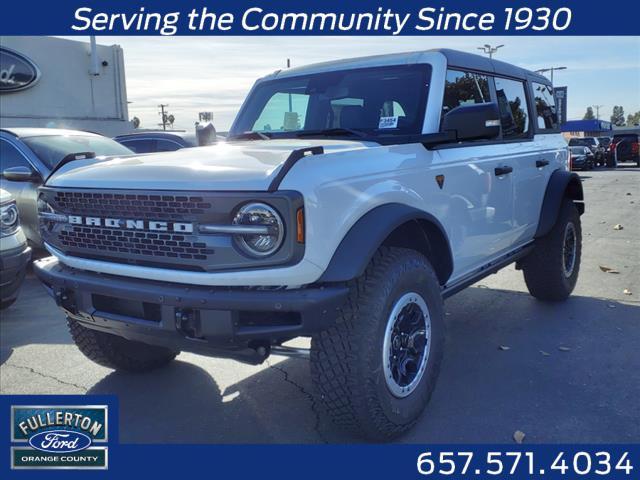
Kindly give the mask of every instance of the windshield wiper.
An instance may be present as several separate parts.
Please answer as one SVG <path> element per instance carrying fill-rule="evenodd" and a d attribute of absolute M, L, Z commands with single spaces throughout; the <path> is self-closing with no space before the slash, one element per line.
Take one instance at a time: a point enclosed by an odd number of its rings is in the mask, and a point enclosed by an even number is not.
<path fill-rule="evenodd" d="M 250 131 L 248 132 L 244 132 L 228 138 L 232 140 L 241 139 L 265 140 L 270 140 L 271 136 L 262 132 L 254 131 Z"/>
<path fill-rule="evenodd" d="M 368 137 L 367 133 L 359 130 L 341 127 L 333 128 L 318 130 L 314 130 L 295 132 L 296 137 L 315 136 L 343 136 L 348 135 L 355 136 L 361 138 Z"/>

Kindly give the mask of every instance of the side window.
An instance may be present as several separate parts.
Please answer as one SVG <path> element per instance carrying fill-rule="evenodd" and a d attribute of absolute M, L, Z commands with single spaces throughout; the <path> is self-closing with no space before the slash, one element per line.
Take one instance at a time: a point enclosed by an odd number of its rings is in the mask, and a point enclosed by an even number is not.
<path fill-rule="evenodd" d="M 524 138 L 528 136 L 529 128 L 529 124 L 526 95 L 523 82 L 496 77 L 495 81 L 497 98 L 500 112 L 503 139 L 509 139 Z"/>
<path fill-rule="evenodd" d="M 541 130 L 553 130 L 558 128 L 558 125 L 555 100 L 552 87 L 550 86 L 533 82 L 532 86 L 535 105 L 537 126 Z"/>
<path fill-rule="evenodd" d="M 253 131 L 289 131 L 303 129 L 309 100 L 309 95 L 296 93 L 291 93 L 277 92 L 268 101 L 252 128 Z"/>
<path fill-rule="evenodd" d="M 133 139 L 131 140 L 125 140 L 121 142 L 124 145 L 136 153 L 147 153 L 156 151 L 156 141 L 148 139 Z"/>
<path fill-rule="evenodd" d="M 166 152 L 179 150 L 183 147 L 177 143 L 176 142 L 162 139 L 158 139 L 157 142 L 157 152 Z"/>
<path fill-rule="evenodd" d="M 490 93 L 488 80 L 487 76 L 474 73 L 454 70 L 448 70 L 446 75 L 444 96 L 443 101 L 442 115 L 459 106 L 473 104 L 491 102 Z"/>
<path fill-rule="evenodd" d="M 0 139 L 0 160 L 1 166 L 0 171 L 4 171 L 6 169 L 19 166 L 24 166 L 30 168 L 32 168 L 24 156 L 12 145 L 7 141 L 3 139 Z"/>

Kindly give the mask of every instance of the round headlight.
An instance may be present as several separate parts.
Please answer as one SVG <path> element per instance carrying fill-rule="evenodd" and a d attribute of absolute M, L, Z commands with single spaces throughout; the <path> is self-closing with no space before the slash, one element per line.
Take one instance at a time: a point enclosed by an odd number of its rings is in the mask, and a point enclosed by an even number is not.
<path fill-rule="evenodd" d="M 244 252 L 252 256 L 259 257 L 263 257 L 268 256 L 276 252 L 283 242 L 284 236 L 284 225 L 280 216 L 276 210 L 267 204 L 261 203 L 249 203 L 240 208 L 232 222 L 234 225 L 264 227 L 265 233 L 255 234 L 251 233 L 245 234 L 239 234 L 235 236 L 237 243 Z"/>
<path fill-rule="evenodd" d="M 0 222 L 2 229 L 3 233 L 7 233 L 17 227 L 19 221 L 18 210 L 14 202 L 0 208 Z"/>

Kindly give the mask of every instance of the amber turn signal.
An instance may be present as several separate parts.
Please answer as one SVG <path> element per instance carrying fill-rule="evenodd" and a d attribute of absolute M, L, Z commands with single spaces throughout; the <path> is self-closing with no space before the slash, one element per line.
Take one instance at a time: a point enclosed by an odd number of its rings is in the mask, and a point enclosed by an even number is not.
<path fill-rule="evenodd" d="M 304 212 L 302 208 L 301 208 L 297 210 L 296 218 L 297 230 L 297 242 L 300 243 L 304 243 L 305 239 L 304 224 Z"/>

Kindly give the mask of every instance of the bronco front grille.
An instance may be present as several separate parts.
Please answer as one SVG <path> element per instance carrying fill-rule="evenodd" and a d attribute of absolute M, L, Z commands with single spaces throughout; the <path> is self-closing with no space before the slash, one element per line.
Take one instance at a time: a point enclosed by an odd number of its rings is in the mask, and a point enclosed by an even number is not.
<path fill-rule="evenodd" d="M 39 189 L 39 207 L 59 218 L 42 218 L 41 231 L 44 242 L 67 256 L 92 259 L 109 262 L 169 269 L 208 272 L 280 265 L 301 260 L 305 245 L 296 243 L 294 248 L 290 247 L 293 237 L 277 252 L 267 259 L 255 259 L 244 255 L 231 235 L 199 232 L 200 225 L 230 225 L 239 207 L 248 202 L 262 201 L 268 203 L 281 213 L 288 225 L 296 225 L 296 213 L 303 205 L 301 195 L 295 192 L 258 192 L 198 191 L 194 192 L 170 191 L 64 188 L 44 186 Z"/>
<path fill-rule="evenodd" d="M 109 252 L 171 258 L 205 260 L 214 253 L 213 249 L 207 247 L 207 243 L 191 241 L 189 236 L 167 233 L 137 232 L 103 228 L 99 227 L 74 226 L 70 229 L 62 230 L 59 235 L 61 244 L 66 247 L 77 248 L 84 248 Z"/>
<path fill-rule="evenodd" d="M 175 220 L 202 215 L 213 205 L 200 196 L 146 194 L 136 194 L 58 191 L 55 195 L 54 201 L 62 210 L 74 212 L 74 214 L 83 215 L 129 216 L 130 217 L 160 220 L 170 219 Z"/>

